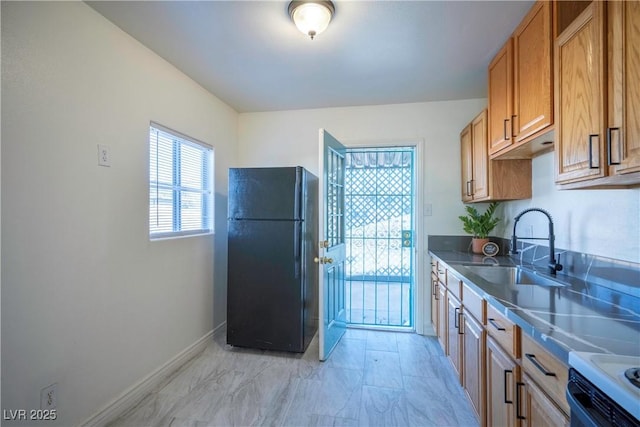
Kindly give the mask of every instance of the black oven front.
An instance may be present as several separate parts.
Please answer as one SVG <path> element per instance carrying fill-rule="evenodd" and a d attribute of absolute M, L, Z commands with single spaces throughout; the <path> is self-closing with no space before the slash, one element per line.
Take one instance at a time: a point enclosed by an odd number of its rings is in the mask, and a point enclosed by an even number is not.
<path fill-rule="evenodd" d="M 569 376 L 569 380 L 567 388 L 566 395 L 571 411 L 570 417 L 571 427 L 608 427 L 612 426 L 629 427 L 640 427 L 640 422 L 636 419 L 600 390 L 576 370 L 570 367 Z"/>

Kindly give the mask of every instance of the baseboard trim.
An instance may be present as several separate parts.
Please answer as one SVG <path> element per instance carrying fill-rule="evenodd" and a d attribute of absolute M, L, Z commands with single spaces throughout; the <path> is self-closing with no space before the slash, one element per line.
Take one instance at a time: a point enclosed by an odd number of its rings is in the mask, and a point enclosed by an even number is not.
<path fill-rule="evenodd" d="M 118 397 L 82 423 L 81 426 L 86 427 L 101 427 L 113 421 L 128 410 L 136 405 L 172 374 L 206 348 L 214 336 L 222 332 L 226 326 L 225 322 L 209 332 L 143 379 L 125 391 Z"/>

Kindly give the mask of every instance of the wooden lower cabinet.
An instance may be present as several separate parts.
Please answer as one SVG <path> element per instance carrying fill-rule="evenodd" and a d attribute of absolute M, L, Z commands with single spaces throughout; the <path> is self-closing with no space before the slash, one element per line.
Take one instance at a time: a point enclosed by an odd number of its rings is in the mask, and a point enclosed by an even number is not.
<path fill-rule="evenodd" d="M 436 292 L 437 298 L 438 310 L 438 318 L 436 334 L 445 354 L 448 354 L 447 335 L 447 291 L 445 287 L 440 283 Z"/>
<path fill-rule="evenodd" d="M 499 426 L 509 427 L 516 426 L 519 421 L 516 416 L 516 385 L 519 379 L 520 369 L 514 360 L 513 361 L 494 339 L 488 336 L 486 348 L 486 408 L 487 412 L 486 421 L 488 426 Z"/>
<path fill-rule="evenodd" d="M 568 382 L 568 367 L 540 345 L 533 338 L 526 334 L 522 334 L 522 354 L 521 365 L 523 373 L 526 373 L 545 394 L 562 410 L 566 413 L 570 413 L 570 408 L 566 398 L 566 389 Z"/>
<path fill-rule="evenodd" d="M 496 307 L 490 304 L 471 287 L 439 263 L 432 271 L 431 296 L 432 322 L 441 346 L 449 359 L 472 406 L 481 427 L 541 427 L 569 426 L 569 409 L 565 396 L 568 367 L 555 357 L 531 336 L 525 333 Z"/>
<path fill-rule="evenodd" d="M 485 358 L 486 332 L 479 322 L 467 312 L 464 311 L 467 307 L 463 307 L 463 312 L 461 329 L 463 345 L 462 358 L 463 386 L 475 412 L 481 426 L 485 426 L 485 399 L 486 395 L 485 382 Z"/>
<path fill-rule="evenodd" d="M 518 412 L 521 414 L 523 427 L 550 427 L 569 426 L 569 418 L 554 403 L 535 383 L 526 373 L 522 373 L 522 382 L 518 384 L 520 391 L 521 400 Z"/>
<path fill-rule="evenodd" d="M 462 343 L 460 331 L 461 304 L 451 292 L 447 292 L 447 302 L 446 306 L 448 323 L 447 328 L 448 356 L 461 382 L 463 381 L 463 374 L 461 362 L 461 357 Z"/>
<path fill-rule="evenodd" d="M 436 275 L 432 273 L 431 278 L 431 322 L 437 335 L 438 327 L 438 300 L 437 296 L 438 290 L 438 280 Z"/>

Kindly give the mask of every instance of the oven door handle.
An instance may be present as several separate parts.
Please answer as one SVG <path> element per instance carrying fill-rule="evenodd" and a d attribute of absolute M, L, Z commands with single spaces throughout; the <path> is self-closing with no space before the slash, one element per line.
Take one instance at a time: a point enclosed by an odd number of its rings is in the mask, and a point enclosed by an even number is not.
<path fill-rule="evenodd" d="M 567 401 L 569 405 L 571 413 L 570 415 L 571 419 L 571 426 L 597 427 L 601 427 L 601 424 L 597 423 L 595 418 L 590 414 L 588 409 L 586 409 L 577 397 L 584 394 L 576 385 L 571 382 L 567 385 L 566 395 Z"/>

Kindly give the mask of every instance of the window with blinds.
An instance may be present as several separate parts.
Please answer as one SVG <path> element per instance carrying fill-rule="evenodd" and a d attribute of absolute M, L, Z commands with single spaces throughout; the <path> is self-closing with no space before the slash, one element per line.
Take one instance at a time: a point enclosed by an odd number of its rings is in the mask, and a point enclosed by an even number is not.
<path fill-rule="evenodd" d="M 213 150 L 210 146 L 152 122 L 150 126 L 149 143 L 149 234 L 151 239 L 174 237 L 196 234 L 213 233 Z"/>

